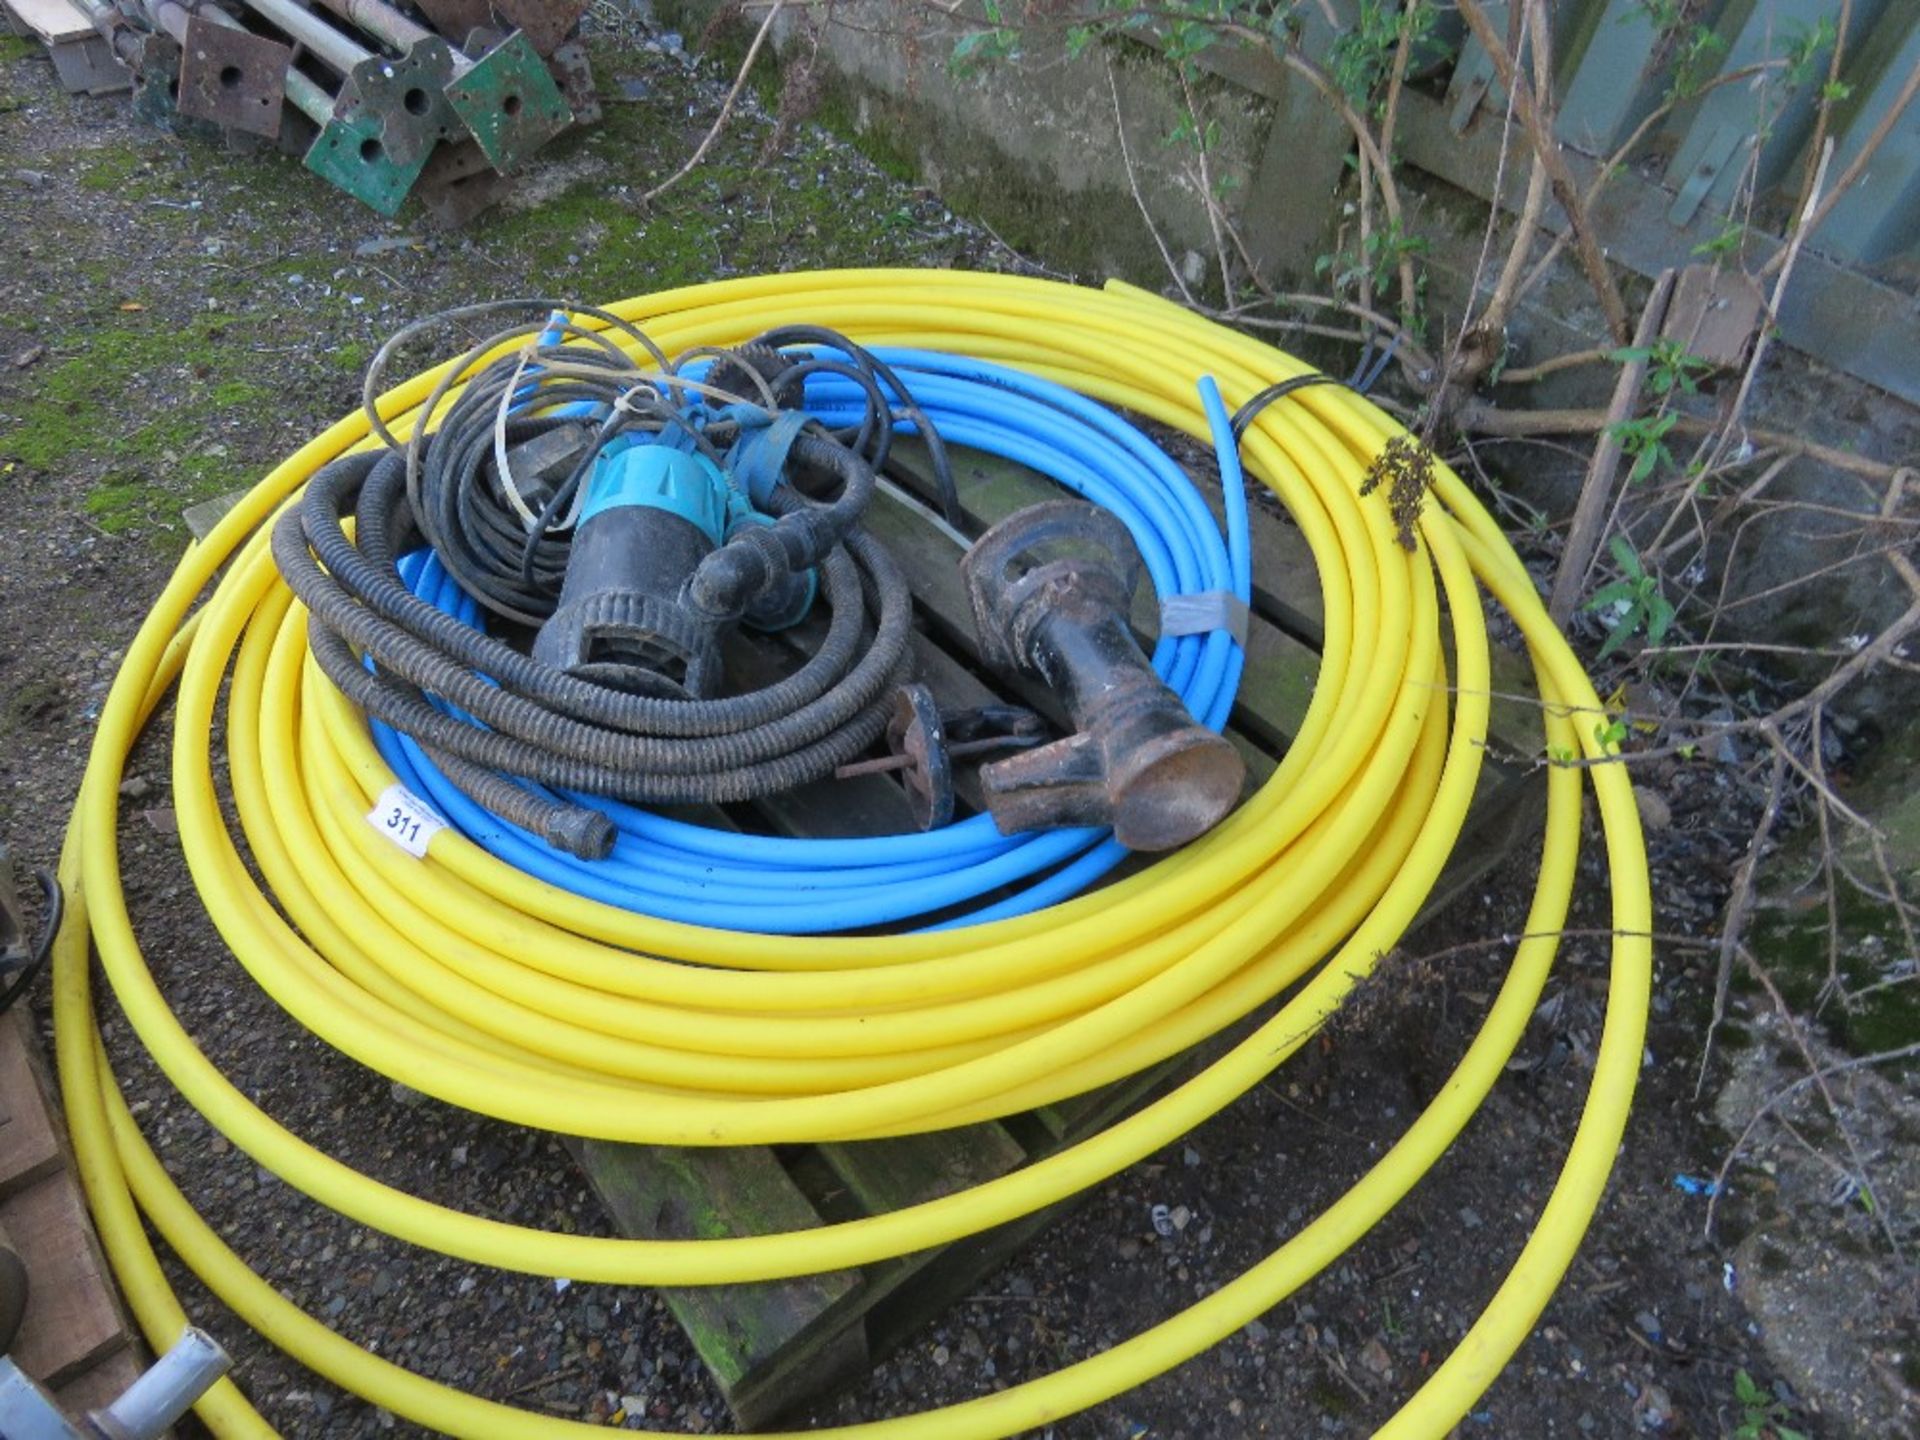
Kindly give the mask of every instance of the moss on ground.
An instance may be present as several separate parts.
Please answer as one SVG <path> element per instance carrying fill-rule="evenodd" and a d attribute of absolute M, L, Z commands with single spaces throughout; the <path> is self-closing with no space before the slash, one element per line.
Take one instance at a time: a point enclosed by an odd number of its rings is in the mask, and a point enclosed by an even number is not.
<path fill-rule="evenodd" d="M 126 204 L 129 224 L 167 230 L 162 245 L 181 266 L 199 266 L 202 243 L 219 237 L 232 279 L 218 319 L 189 309 L 143 265 L 78 247 L 61 261 L 85 301 L 59 329 L 44 360 L 19 376 L 0 424 L 0 463 L 88 478 L 80 509 L 104 531 L 149 533 L 169 548 L 181 542 L 183 508 L 241 486 L 256 470 L 250 442 L 276 401 L 257 360 L 261 335 L 315 336 L 314 375 L 306 397 L 319 405 L 352 403 L 341 378 L 361 373 L 376 342 L 367 326 L 385 301 L 398 319 L 468 299 L 498 271 L 513 274 L 512 290 L 603 301 L 739 273 L 821 266 L 943 262 L 954 255 L 943 212 L 931 211 L 816 131 L 803 129 L 770 161 L 762 161 L 766 122 L 738 114 L 701 165 L 651 207 L 638 200 L 645 187 L 678 169 L 703 134 L 712 96 L 691 74 L 655 67 L 646 103 L 623 103 L 618 78 L 635 64 L 630 54 L 601 47 L 595 58 L 607 108 L 602 124 L 551 147 L 541 165 L 568 183 L 522 210 L 485 215 L 456 242 L 428 243 L 367 267 L 351 256 L 355 236 L 383 226 L 368 212 L 364 228 L 314 227 L 313 206 L 333 193 L 294 162 L 146 135 L 61 154 L 89 209 Z M 213 230 L 189 202 L 241 191 L 244 235 Z M 46 319 L 22 315 L 22 333 L 44 330 Z M 478 283 L 468 256 L 484 256 L 489 266 Z M 690 114 L 685 126 L 662 125 L 662 116 Z M 113 397 L 140 396 L 135 414 Z"/>
<path fill-rule="evenodd" d="M 40 47 L 25 37 L 21 37 L 0 33 L 0 66 L 10 69 L 14 64 L 40 52 Z M 8 77 L 5 70 L 0 70 L 0 115 L 11 113 L 22 108 L 26 102 L 21 96 L 10 88 L 6 82 Z"/>
<path fill-rule="evenodd" d="M 85 157 L 79 170 L 78 183 L 82 188 L 99 193 L 127 194 L 130 186 L 147 167 L 147 158 L 132 146 L 112 146 L 84 153 Z"/>
<path fill-rule="evenodd" d="M 246 352 L 224 344 L 219 326 L 179 328 L 148 312 L 120 313 L 92 328 L 71 330 L 35 376 L 16 423 L 0 434 L 0 459 L 41 471 L 79 464 L 104 464 L 104 472 L 83 500 L 84 511 L 109 533 L 151 529 L 173 539 L 182 508 L 239 485 L 243 474 L 222 445 L 211 440 L 225 420 L 251 416 L 270 395 L 262 386 L 236 374 Z M 107 407 L 102 397 L 135 394 L 146 408 L 132 414 Z"/>
<path fill-rule="evenodd" d="M 1829 939 L 1824 901 L 1805 913 L 1764 911 L 1754 925 L 1752 944 L 1790 1005 L 1799 1013 L 1817 1014 L 1833 1041 L 1854 1054 L 1869 1054 L 1913 1043 L 1920 1038 L 1920 996 L 1912 984 L 1887 984 L 1886 964 L 1900 954 L 1902 933 L 1899 917 L 1892 907 L 1864 897 L 1843 879 L 1837 888 L 1837 973 L 1847 992 L 1860 997 L 1849 1001 L 1826 994 L 1829 982 Z M 1737 983 L 1764 1004 L 1757 987 L 1741 978 Z"/>

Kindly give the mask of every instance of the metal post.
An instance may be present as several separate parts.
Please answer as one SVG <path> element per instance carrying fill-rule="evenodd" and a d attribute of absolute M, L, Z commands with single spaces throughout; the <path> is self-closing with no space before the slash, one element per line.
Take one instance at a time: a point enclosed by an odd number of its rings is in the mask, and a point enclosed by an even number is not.
<path fill-rule="evenodd" d="M 108 1440 L 157 1440 L 230 1368 L 231 1360 L 223 1349 L 205 1332 L 189 1326 L 177 1343 L 107 1408 L 92 1412 L 88 1420 Z"/>
<path fill-rule="evenodd" d="M 404 51 L 423 41 L 440 38 L 380 0 L 319 0 L 330 10 L 355 24 L 394 49 Z"/>
<path fill-rule="evenodd" d="M 319 84 L 298 70 L 290 68 L 284 77 L 286 100 L 323 129 L 333 120 L 335 101 Z"/>
<path fill-rule="evenodd" d="M 347 76 L 360 65 L 375 58 L 374 54 L 334 27 L 291 0 L 246 0 L 247 5 L 332 69 Z"/>
<path fill-rule="evenodd" d="M 111 49 L 116 59 L 138 74 L 146 61 L 144 37 L 126 23 L 125 17 L 113 6 L 102 0 L 73 0 L 74 5 Z"/>
<path fill-rule="evenodd" d="M 231 1362 L 225 1351 L 204 1332 L 189 1326 L 179 1341 L 110 1406 L 89 1412 L 84 1430 L 66 1417 L 53 1398 L 9 1357 L 0 1356 L 0 1435 L 9 1440 L 156 1440 L 229 1370 Z"/>

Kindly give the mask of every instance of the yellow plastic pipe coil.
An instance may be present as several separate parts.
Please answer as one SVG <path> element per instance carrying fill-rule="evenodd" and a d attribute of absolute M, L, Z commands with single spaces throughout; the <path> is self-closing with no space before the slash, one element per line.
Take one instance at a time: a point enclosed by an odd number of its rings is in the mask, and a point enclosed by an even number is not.
<path fill-rule="evenodd" d="M 693 927 L 614 910 L 535 882 L 445 829 L 416 860 L 363 821 L 392 779 L 356 714 L 307 659 L 304 615 L 275 573 L 262 526 L 321 465 L 368 440 L 364 416 L 344 418 L 269 474 L 178 568 L 131 645 L 104 709 L 62 861 L 72 903 L 55 962 L 59 1071 L 83 1181 L 113 1266 L 146 1335 L 164 1349 L 185 1324 L 139 1216 L 243 1319 L 316 1373 L 410 1420 L 460 1437 L 564 1437 L 596 1428 L 515 1409 L 432 1382 L 362 1349 L 286 1302 L 195 1214 L 142 1137 L 107 1062 L 91 1010 L 89 937 L 119 1007 L 172 1084 L 232 1142 L 315 1201 L 411 1243 L 477 1262 L 576 1281 L 679 1286 L 762 1280 L 843 1269 L 972 1235 L 1092 1185 L 1194 1128 L 1281 1065 L 1399 941 L 1458 839 L 1484 748 L 1490 683 L 1482 588 L 1519 622 L 1538 678 L 1547 753 L 1595 763 L 1550 765 L 1544 842 L 1527 929 L 1480 1031 L 1431 1105 L 1342 1197 L 1248 1271 L 1176 1316 L 1056 1373 L 949 1407 L 819 1434 L 993 1438 L 1032 1429 L 1161 1375 L 1261 1315 L 1335 1260 L 1412 1188 L 1472 1116 L 1515 1048 L 1544 984 L 1574 884 L 1583 784 L 1590 781 L 1605 835 L 1613 930 L 1608 1008 L 1594 1073 L 1562 1170 L 1526 1244 L 1462 1341 L 1378 1433 L 1442 1437 L 1492 1382 L 1546 1305 L 1602 1195 L 1639 1069 L 1652 960 L 1644 840 L 1624 767 L 1608 761 L 1599 700 L 1498 527 L 1458 478 L 1440 466 L 1408 551 L 1382 496 L 1358 495 L 1368 463 L 1399 427 L 1357 394 L 1321 385 L 1266 408 L 1244 440 L 1248 470 L 1277 494 L 1312 549 L 1325 599 L 1325 658 L 1301 730 L 1270 780 L 1213 834 L 1100 893 L 993 925 L 888 938 L 784 938 Z M 1246 1038 L 1170 1095 L 1075 1147 L 967 1191 L 894 1212 L 794 1234 L 683 1242 L 597 1238 L 520 1228 L 436 1205 L 353 1172 L 258 1109 L 199 1052 L 148 972 L 119 881 L 116 800 L 127 755 L 151 713 L 177 681 L 172 766 L 181 842 L 204 906 L 251 977 L 313 1032 L 369 1067 L 439 1099 L 520 1124 L 621 1141 L 703 1146 L 854 1139 L 933 1129 L 1026 1110 L 1133 1072 L 1288 994 Z M 802 321 L 832 326 L 865 343 L 954 351 L 1032 371 L 1205 439 L 1196 378 L 1214 375 L 1230 407 L 1305 367 L 1284 353 L 1124 285 L 1092 290 L 1005 275 L 885 270 L 783 274 L 689 287 L 614 306 L 672 353 Z M 273 1434 L 233 1384 L 222 1381 L 198 1408 L 218 1436 Z M 225 751 L 240 835 L 228 832 L 214 789 L 216 703 L 226 679 Z M 405 434 L 440 370 L 392 389 L 380 411 Z"/>

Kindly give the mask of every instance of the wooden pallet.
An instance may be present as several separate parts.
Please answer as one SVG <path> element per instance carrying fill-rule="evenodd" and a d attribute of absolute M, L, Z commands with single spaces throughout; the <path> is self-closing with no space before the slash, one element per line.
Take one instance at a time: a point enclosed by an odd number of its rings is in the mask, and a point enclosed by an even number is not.
<path fill-rule="evenodd" d="M 46 47 L 63 87 L 71 93 L 82 92 L 96 96 L 130 90 L 134 82 L 130 71 L 118 61 L 110 44 L 97 32 L 85 13 L 67 0 L 0 0 L 10 27 L 17 34 L 34 36 Z"/>
<path fill-rule="evenodd" d="M 574 1140 L 572 1150 L 621 1232 L 633 1238 L 704 1238 L 794 1230 L 900 1208 L 1002 1175 L 1109 1125 L 1184 1077 L 1191 1062 L 1175 1061 L 1059 1106 L 961 1130 L 894 1140 L 813 1146 L 688 1151 Z M 744 1428 L 759 1427 L 876 1363 L 1063 1212 L 1060 1207 L 939 1250 L 850 1271 L 777 1283 L 669 1291 L 663 1294 Z M 1296 529 L 1257 507 L 1253 514 L 1254 601 L 1245 675 L 1228 734 L 1248 763 L 1250 787 L 1266 780 L 1305 714 L 1318 670 L 1323 614 L 1315 567 Z M 1044 689 L 982 672 L 959 570 L 962 541 L 934 518 L 935 496 L 923 452 L 903 443 L 910 481 L 877 497 L 867 523 L 900 562 L 914 591 L 918 672 L 944 707 L 1013 701 L 1062 718 Z M 811 785 L 740 811 L 687 810 L 686 818 L 797 835 L 895 834 L 912 829 L 904 793 L 891 779 L 872 777 Z M 1428 907 L 1429 914 L 1487 874 L 1539 815 L 1544 789 L 1520 767 L 1489 760 L 1470 827 Z M 973 452 L 956 456 L 968 538 L 1019 508 L 1063 493 L 1051 482 L 1014 464 Z M 805 627 L 796 635 L 737 638 L 726 657 L 736 682 L 771 679 L 812 639 Z M 1540 751 L 1537 716 L 1522 700 L 1495 704 L 1495 741 L 1522 755 Z M 1495 690 L 1510 695 L 1530 694 L 1530 679 L 1518 656 L 1497 656 Z M 1143 638 L 1157 633 L 1156 601 L 1143 593 L 1132 617 Z M 964 812 L 981 800 L 971 775 L 958 782 Z M 1202 485 L 1218 516 L 1219 489 Z"/>
<path fill-rule="evenodd" d="M 54 1105 L 47 1065 L 23 1005 L 0 1016 L 0 1227 L 28 1267 L 29 1304 L 10 1358 L 51 1391 L 63 1407 L 75 1416 L 114 1399 L 141 1373 L 142 1361 L 92 1226 Z"/>

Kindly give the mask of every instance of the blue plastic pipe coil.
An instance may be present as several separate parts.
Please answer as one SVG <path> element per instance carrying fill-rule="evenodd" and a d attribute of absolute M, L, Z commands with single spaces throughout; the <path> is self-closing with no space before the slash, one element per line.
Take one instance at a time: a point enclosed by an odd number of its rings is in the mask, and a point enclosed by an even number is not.
<path fill-rule="evenodd" d="M 445 779 L 412 740 L 375 721 L 375 743 L 401 780 L 467 836 L 504 861 L 561 888 L 609 904 L 686 923 L 779 934 L 822 933 L 893 923 L 959 910 L 942 925 L 974 924 L 1032 911 L 1073 896 L 1128 854 L 1105 830 L 1078 829 L 1003 836 L 985 814 L 931 832 L 858 839 L 806 839 L 743 834 L 693 825 L 596 796 L 568 793 L 566 798 L 609 814 L 619 831 L 611 856 L 595 862 L 569 856 L 476 805 Z M 1210 378 L 1200 383 L 1222 474 L 1228 534 L 1223 539 L 1200 491 L 1162 450 L 1115 412 L 1059 385 L 1019 371 L 962 356 L 911 350 L 876 350 L 896 370 L 944 439 L 1025 465 L 1114 514 L 1127 525 L 1159 597 L 1225 592 L 1250 601 L 1251 561 L 1245 491 L 1226 409 Z M 1243 648 L 1226 629 L 1159 639 L 1151 657 L 1156 670 L 1202 722 L 1219 731 L 1229 715 L 1244 664 Z M 428 551 L 403 557 L 402 575 L 417 595 L 472 626 L 481 614 Z M 804 408 L 827 426 L 857 423 L 864 399 L 854 381 L 825 374 L 807 380 Z"/>

